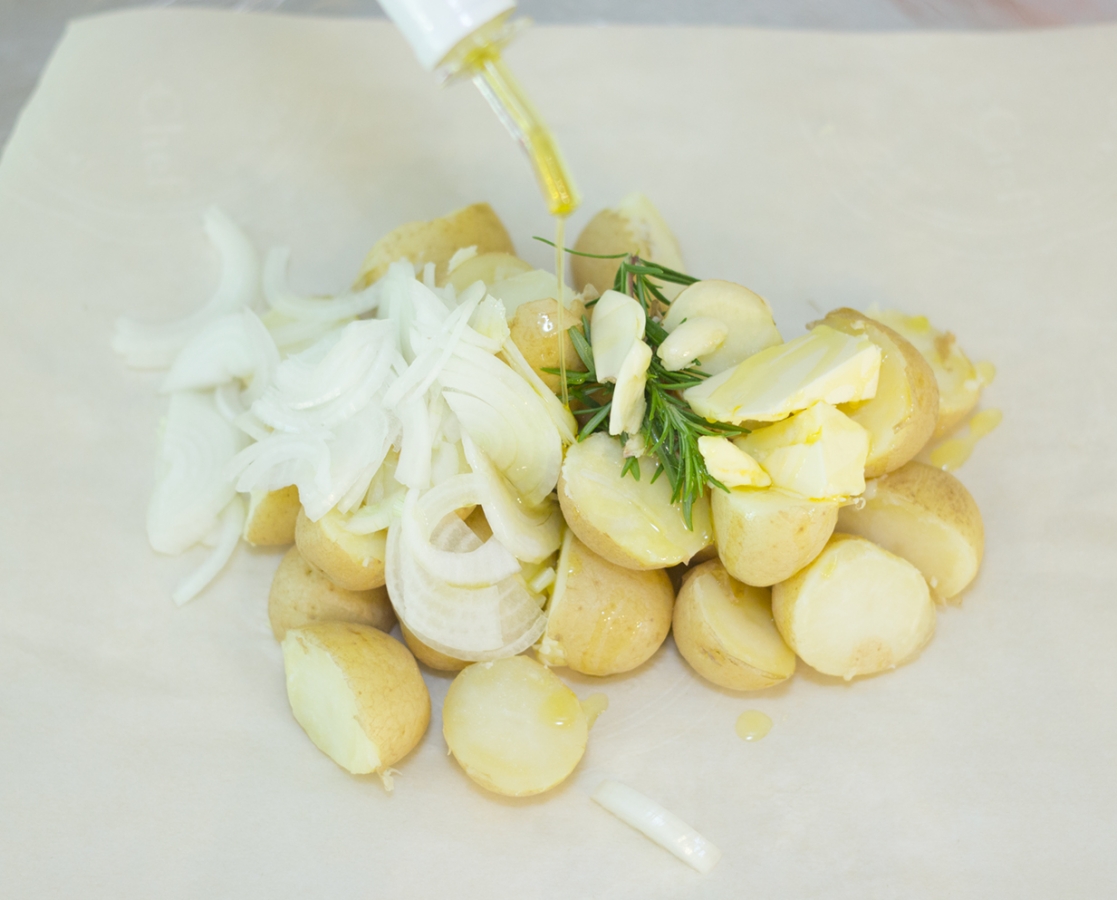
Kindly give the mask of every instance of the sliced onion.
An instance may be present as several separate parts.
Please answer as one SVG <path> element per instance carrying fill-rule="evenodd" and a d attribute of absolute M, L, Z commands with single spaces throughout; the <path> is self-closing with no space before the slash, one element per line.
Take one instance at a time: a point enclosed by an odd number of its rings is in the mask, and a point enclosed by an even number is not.
<path fill-rule="evenodd" d="M 179 351 L 199 332 L 214 319 L 253 304 L 259 292 L 260 268 L 256 252 L 246 235 L 220 210 L 212 208 L 205 214 L 204 225 L 207 236 L 221 257 L 222 272 L 218 286 L 205 306 L 184 318 L 164 323 L 143 323 L 124 316 L 118 320 L 112 343 L 113 349 L 124 357 L 129 366 L 144 368 L 165 368 L 171 365 Z"/>
<path fill-rule="evenodd" d="M 563 535 L 563 518 L 556 499 L 549 496 L 538 506 L 527 506 L 482 452 L 467 436 L 463 436 L 463 445 L 466 457 L 476 477 L 480 502 L 495 538 L 521 561 L 539 563 L 559 549 Z"/>
<path fill-rule="evenodd" d="M 220 317 L 211 322 L 189 341 L 176 357 L 160 389 L 164 394 L 179 390 L 193 390 L 215 388 L 237 379 L 251 383 L 247 399 L 250 403 L 263 392 L 279 364 L 279 355 L 273 339 L 251 308 Z"/>
<path fill-rule="evenodd" d="M 564 406 L 560 400 L 540 378 L 523 356 L 517 345 L 510 339 L 504 342 L 502 349 L 502 356 L 509 366 L 529 384 L 543 403 L 564 444 L 568 445 L 575 442 L 577 429 L 576 421 L 571 411 Z"/>
<path fill-rule="evenodd" d="M 708 873 L 721 858 L 721 851 L 693 828 L 642 793 L 613 780 L 605 780 L 592 795 L 593 800 L 620 819 L 646 836 L 701 873 Z"/>
<path fill-rule="evenodd" d="M 469 475 L 462 475 L 448 480 L 427 492 L 421 505 L 416 490 L 409 491 L 404 503 L 401 520 L 405 552 L 416 559 L 429 573 L 449 585 L 475 588 L 494 584 L 509 576 L 520 572 L 519 564 L 514 555 L 494 536 L 470 552 L 455 552 L 439 549 L 430 542 L 433 527 L 454 511 L 477 501 L 476 481 Z"/>
<path fill-rule="evenodd" d="M 287 273 L 290 255 L 290 248 L 278 247 L 271 250 L 266 257 L 263 269 L 263 291 L 269 306 L 280 314 L 295 320 L 311 320 L 319 322 L 335 322 L 342 319 L 351 319 L 369 312 L 377 307 L 380 297 L 378 282 L 357 293 L 347 293 L 327 298 L 310 298 L 297 295 L 289 287 Z"/>
<path fill-rule="evenodd" d="M 433 437 L 431 433 L 429 411 L 424 397 L 418 397 L 394 409 L 402 425 L 402 440 L 400 450 L 400 458 L 395 475 L 396 481 L 410 488 L 424 489 L 430 485 L 431 463 L 433 448 Z"/>
<path fill-rule="evenodd" d="M 172 598 L 177 605 L 181 606 L 199 594 L 221 571 L 230 559 L 238 544 L 243 530 L 246 514 L 244 501 L 238 496 L 234 496 L 223 511 L 215 546 L 206 559 L 196 570 L 180 582 L 172 594 Z"/>
<path fill-rule="evenodd" d="M 178 392 L 171 397 L 160 453 L 163 470 L 155 486 L 147 511 L 147 533 L 152 547 L 159 552 L 177 554 L 201 541 L 213 527 L 219 515 L 236 493 L 226 468 L 243 445 L 243 434 L 219 413 L 212 395 L 193 392 Z"/>

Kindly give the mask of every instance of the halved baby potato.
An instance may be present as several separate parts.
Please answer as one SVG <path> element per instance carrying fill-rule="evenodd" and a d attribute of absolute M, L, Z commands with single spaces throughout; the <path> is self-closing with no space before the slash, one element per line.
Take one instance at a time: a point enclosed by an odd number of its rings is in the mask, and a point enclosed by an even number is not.
<path fill-rule="evenodd" d="M 773 621 L 771 609 L 771 591 L 767 588 L 749 586 L 732 578 L 719 560 L 710 560 L 687 573 L 674 609 L 673 630 L 675 643 L 683 657 L 699 675 L 715 684 L 734 690 L 761 690 L 789 678 L 795 670 L 795 655 L 783 640 Z"/>
<path fill-rule="evenodd" d="M 361 290 L 381 278 L 393 262 L 407 258 L 420 269 L 429 261 L 436 265 L 436 279 L 440 283 L 446 279 L 449 261 L 458 250 L 471 246 L 476 247 L 478 255 L 496 252 L 512 255 L 515 251 L 510 236 L 502 223 L 488 203 L 476 203 L 434 220 L 411 222 L 398 227 L 382 238 L 372 247 L 362 264 L 355 288 Z"/>
<path fill-rule="evenodd" d="M 293 485 L 273 491 L 253 491 L 250 496 L 243 534 L 244 539 L 253 546 L 281 546 L 295 543 L 295 525 L 301 507 L 297 487 Z"/>
<path fill-rule="evenodd" d="M 787 579 L 812 560 L 820 553 L 833 532 L 838 519 L 839 501 L 814 501 L 776 489 L 734 488 L 727 492 L 715 489 L 710 492 L 712 514 L 718 555 L 730 575 L 746 584 L 765 587 Z"/>
<path fill-rule="evenodd" d="M 578 252 L 604 256 L 635 253 L 643 259 L 653 261 L 677 271 L 684 271 L 682 255 L 678 242 L 660 213 L 646 196 L 636 191 L 622 199 L 615 208 L 601 210 L 587 223 L 573 247 Z M 590 283 L 601 293 L 613 287 L 620 259 L 599 259 L 572 254 L 571 265 L 574 287 L 581 292 Z M 662 284 L 663 293 L 670 300 L 682 290 L 682 285 Z"/>
<path fill-rule="evenodd" d="M 444 672 L 458 672 L 472 663 L 454 658 L 430 647 L 413 634 L 404 624 L 400 622 L 401 633 L 405 644 L 417 660 L 432 669 Z"/>
<path fill-rule="evenodd" d="M 448 691 L 442 709 L 443 733 L 450 751 L 469 777 L 488 790 L 510 796 L 526 796 L 549 790 L 569 776 L 584 754 L 588 733 L 588 718 L 576 695 L 548 668 L 522 655 L 471 665 L 456 676 Z"/>
<path fill-rule="evenodd" d="M 924 316 L 910 316 L 894 310 L 872 310 L 872 317 L 900 334 L 920 352 L 931 366 L 939 391 L 939 403 L 935 428 L 932 437 L 937 439 L 950 432 L 962 422 L 977 405 L 981 391 L 991 379 L 991 375 L 983 374 L 970 360 L 958 345 L 952 332 L 939 332 Z"/>
<path fill-rule="evenodd" d="M 983 555 L 984 535 L 981 513 L 973 497 L 957 478 L 945 471 L 913 460 L 894 472 L 870 482 L 860 507 L 849 506 L 840 511 L 838 528 L 842 531 L 862 536 L 912 563 L 921 571 L 935 594 L 945 601 L 959 595 L 976 576 Z"/>
<path fill-rule="evenodd" d="M 416 662 L 404 646 L 389 635 L 368 626 L 332 622 L 288 630 L 282 644 L 288 697 L 294 716 L 315 745 L 340 766 L 355 775 L 378 772 L 389 786 L 388 769 L 414 749 L 425 732 L 430 719 L 430 698 Z"/>
<path fill-rule="evenodd" d="M 318 568 L 305 560 L 296 547 L 291 547 L 283 557 L 273 579 L 269 594 L 268 613 L 270 624 L 277 640 L 283 640 L 288 630 L 324 621 L 349 622 L 367 625 L 386 632 L 394 626 L 396 618 L 385 587 L 356 591 L 339 588 Z"/>
<path fill-rule="evenodd" d="M 663 643 L 670 629 L 675 594 L 669 577 L 664 569 L 640 571 L 618 566 L 595 553 L 568 530 L 558 561 L 557 576 L 549 605 L 547 626 L 537 654 L 543 663 L 553 666 L 566 666 L 585 675 L 604 676 L 630 671 L 648 660 Z"/>
<path fill-rule="evenodd" d="M 625 462 L 621 442 L 599 431 L 567 449 L 557 487 L 559 502 L 567 524 L 584 544 L 605 559 L 622 567 L 634 569 L 666 568 L 688 560 L 713 541 L 708 499 L 701 497 L 692 507 L 692 529 L 687 529 L 680 505 L 671 503 L 671 489 L 668 478 L 662 476 L 653 482 L 657 463 L 645 456 L 639 460 L 640 476 L 638 480 L 631 475 L 621 475 Z"/>
<path fill-rule="evenodd" d="M 333 583 L 348 590 L 361 591 L 384 586 L 385 579 L 386 530 L 365 535 L 353 533 L 344 527 L 345 515 L 334 509 L 317 521 L 310 520 L 301 510 L 296 521 L 295 542 L 302 556 L 323 571 Z"/>
<path fill-rule="evenodd" d="M 551 297 L 522 304 L 516 309 L 510 325 L 511 338 L 534 371 L 553 392 L 558 393 L 561 387 L 559 375 L 542 371 L 546 368 L 558 369 L 560 361 L 559 334 L 559 303 Z M 571 327 L 581 327 L 581 321 L 587 310 L 580 300 L 574 299 L 562 312 L 562 325 L 566 367 L 568 371 L 585 371 L 585 366 L 577 354 L 568 333 Z"/>
<path fill-rule="evenodd" d="M 894 330 L 852 309 L 842 308 L 831 312 L 818 323 L 851 335 L 867 337 L 881 349 L 881 363 L 876 396 L 843 408 L 849 417 L 868 431 L 870 438 L 870 450 L 865 466 L 865 477 L 874 478 L 898 468 L 916 456 L 934 432 L 939 408 L 939 393 L 934 371 L 918 349 Z"/>
<path fill-rule="evenodd" d="M 836 533 L 816 560 L 791 578 L 773 587 L 772 608 L 775 623 L 786 642 L 803 661 L 822 673 L 847 679 L 877 673 L 897 666 L 914 656 L 930 639 L 935 629 L 935 606 L 923 576 L 911 563 L 858 536 Z"/>

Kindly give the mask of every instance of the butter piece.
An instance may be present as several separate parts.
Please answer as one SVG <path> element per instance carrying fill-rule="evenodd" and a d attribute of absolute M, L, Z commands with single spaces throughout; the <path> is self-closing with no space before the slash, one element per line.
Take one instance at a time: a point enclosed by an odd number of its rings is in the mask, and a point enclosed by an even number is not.
<path fill-rule="evenodd" d="M 881 360 L 881 350 L 868 337 L 848 335 L 821 324 L 800 338 L 762 350 L 739 364 L 685 391 L 683 397 L 697 413 L 709 419 L 739 424 L 746 421 L 777 422 L 820 401 L 833 405 L 872 398 L 876 394 Z"/>
<path fill-rule="evenodd" d="M 754 487 L 765 487 L 771 485 L 771 478 L 755 459 L 742 450 L 727 438 L 718 436 L 700 436 L 697 441 L 699 450 L 702 455 L 708 474 L 729 488 L 747 486 Z"/>
<path fill-rule="evenodd" d="M 785 420 L 734 440 L 737 447 L 755 458 L 771 478 L 772 485 L 812 500 L 844 498 L 862 493 L 865 489 L 864 468 L 869 452 L 870 438 L 866 430 L 828 403 L 820 402 Z"/>

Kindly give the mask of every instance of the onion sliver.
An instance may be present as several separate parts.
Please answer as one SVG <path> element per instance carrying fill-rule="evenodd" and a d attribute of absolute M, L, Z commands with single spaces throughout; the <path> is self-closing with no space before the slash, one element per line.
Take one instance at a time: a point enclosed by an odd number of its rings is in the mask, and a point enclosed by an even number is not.
<path fill-rule="evenodd" d="M 379 302 L 380 290 L 376 283 L 357 293 L 349 293 L 327 298 L 310 298 L 298 296 L 289 289 L 287 274 L 290 254 L 289 248 L 279 247 L 271 250 L 266 257 L 263 270 L 263 291 L 269 306 L 277 312 L 292 319 L 299 320 L 309 319 L 319 322 L 333 322 L 343 319 L 356 317 L 375 309 Z"/>
<path fill-rule="evenodd" d="M 563 518 L 557 501 L 548 495 L 540 505 L 530 507 L 524 504 L 504 478 L 468 436 L 463 436 L 463 445 L 466 457 L 477 480 L 479 499 L 495 538 L 520 560 L 532 563 L 539 563 L 558 550 L 563 538 Z"/>
<path fill-rule="evenodd" d="M 193 390 L 215 388 L 237 379 L 250 382 L 249 404 L 263 392 L 279 364 L 279 355 L 273 339 L 256 314 L 249 308 L 239 312 L 219 317 L 208 324 L 186 344 L 176 357 L 160 389 L 164 394 L 179 390 Z"/>
<path fill-rule="evenodd" d="M 203 328 L 214 319 L 253 304 L 259 291 L 260 267 L 256 251 L 243 231 L 217 208 L 211 208 L 205 215 L 204 224 L 205 232 L 221 257 L 222 271 L 218 286 L 205 306 L 184 318 L 164 323 L 141 323 L 125 316 L 118 320 L 112 343 L 113 349 L 124 357 L 129 366 L 144 368 L 165 368 L 171 365 L 179 351 Z"/>
<path fill-rule="evenodd" d="M 199 594 L 221 571 L 231 557 L 238 544 L 243 530 L 246 513 L 244 501 L 238 496 L 234 496 L 222 513 L 217 542 L 205 561 L 179 584 L 172 594 L 172 598 L 177 605 L 181 606 Z"/>
<path fill-rule="evenodd" d="M 493 584 L 521 571 L 514 555 L 494 536 L 475 549 L 465 552 L 454 552 L 437 548 L 431 542 L 432 529 L 449 513 L 469 503 L 461 503 L 458 498 L 464 495 L 473 497 L 476 503 L 476 483 L 470 475 L 459 475 L 428 491 L 425 500 L 435 494 L 435 499 L 421 505 L 416 490 L 410 491 L 404 501 L 401 522 L 405 553 L 412 556 L 433 575 L 449 585 L 467 587 L 481 587 Z"/>
<path fill-rule="evenodd" d="M 624 822 L 637 830 L 701 873 L 709 873 L 723 855 L 719 849 L 686 823 L 643 794 L 615 781 L 605 780 L 593 794 L 592 799 Z"/>
<path fill-rule="evenodd" d="M 572 413 L 547 386 L 535 372 L 514 342 L 509 338 L 503 345 L 502 355 L 509 366 L 529 384 L 543 403 L 564 444 L 568 445 L 576 441 L 577 423 Z"/>
<path fill-rule="evenodd" d="M 211 394 L 192 392 L 177 392 L 171 398 L 160 453 L 163 470 L 157 480 L 147 511 L 147 534 L 152 547 L 159 552 L 171 554 L 181 553 L 204 538 L 236 492 L 226 469 L 243 444 L 244 438 L 241 432 L 221 415 Z"/>

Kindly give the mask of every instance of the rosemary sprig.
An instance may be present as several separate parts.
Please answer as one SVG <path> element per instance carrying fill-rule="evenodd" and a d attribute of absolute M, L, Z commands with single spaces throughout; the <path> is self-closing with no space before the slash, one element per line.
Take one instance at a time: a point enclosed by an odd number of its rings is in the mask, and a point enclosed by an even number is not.
<path fill-rule="evenodd" d="M 657 465 L 652 482 L 665 472 L 672 488 L 672 503 L 680 503 L 687 528 L 693 529 L 692 512 L 694 503 L 703 495 L 707 486 L 727 490 L 723 484 L 709 474 L 698 446 L 698 438 L 706 435 L 731 437 L 747 434 L 749 429 L 720 422 L 710 422 L 693 412 L 681 396 L 681 392 L 704 381 L 709 376 L 694 365 L 677 371 L 667 371 L 655 351 L 668 335 L 658 317 L 659 311 L 671 305 L 657 282 L 690 285 L 698 279 L 631 255 L 623 255 L 612 289 L 625 293 L 638 301 L 646 312 L 645 340 L 653 351 L 645 389 L 646 410 L 641 428 L 645 454 L 656 458 Z M 583 315 L 580 328 L 574 325 L 568 331 L 578 356 L 586 368 L 585 372 L 566 371 L 566 384 L 573 409 L 581 423 L 578 440 L 607 427 L 614 385 L 597 381 L 591 345 L 590 321 Z M 640 479 L 639 460 L 634 456 L 627 459 L 621 474 Z M 625 434 L 619 439 L 626 443 L 630 435 Z M 546 369 L 549 373 L 562 374 L 556 369 Z"/>

